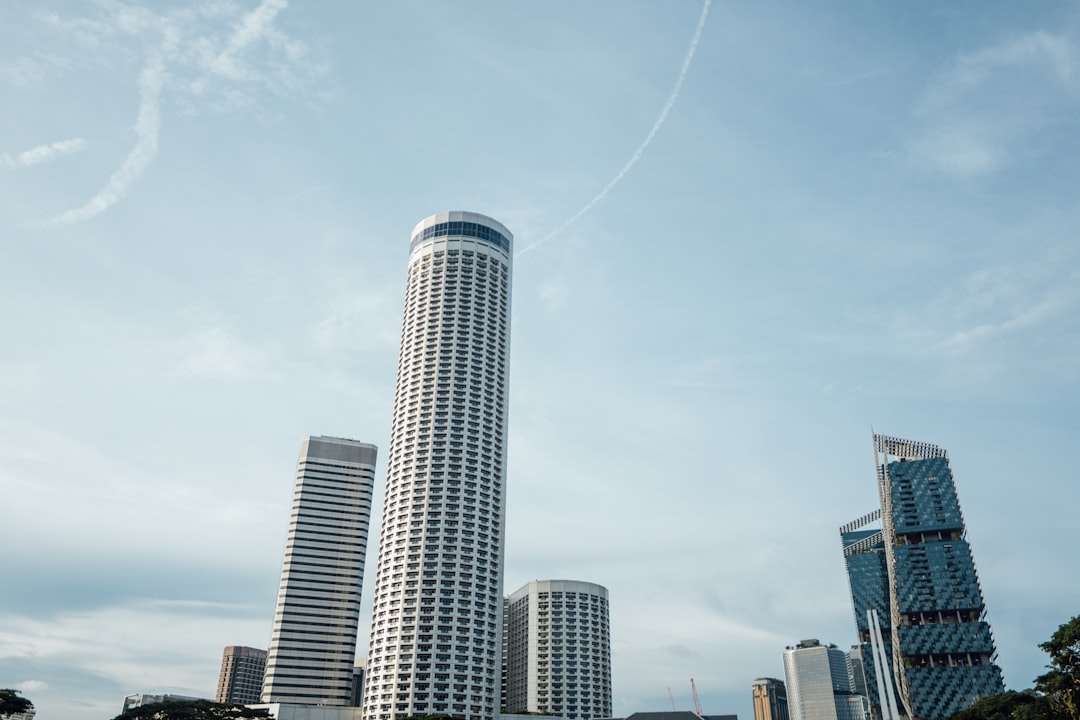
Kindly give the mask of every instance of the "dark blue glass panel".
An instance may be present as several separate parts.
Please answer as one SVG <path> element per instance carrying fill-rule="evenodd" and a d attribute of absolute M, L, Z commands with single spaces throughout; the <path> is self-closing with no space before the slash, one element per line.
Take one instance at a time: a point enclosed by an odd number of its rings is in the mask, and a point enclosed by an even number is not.
<path fill-rule="evenodd" d="M 477 223 L 460 221 L 441 223 L 425 228 L 423 232 L 413 237 L 410 252 L 420 243 L 432 238 L 453 236 L 458 237 L 467 237 L 477 239 L 501 249 L 506 253 L 510 252 L 510 240 L 495 229 Z"/>

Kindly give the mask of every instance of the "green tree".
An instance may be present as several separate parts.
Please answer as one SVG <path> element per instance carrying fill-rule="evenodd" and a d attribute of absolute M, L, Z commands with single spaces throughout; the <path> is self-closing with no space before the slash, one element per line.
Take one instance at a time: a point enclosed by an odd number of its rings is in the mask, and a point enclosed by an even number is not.
<path fill-rule="evenodd" d="M 33 704 L 27 699 L 20 696 L 17 691 L 10 689 L 0 689 L 0 718 L 7 718 L 27 711 L 33 708 Z"/>
<path fill-rule="evenodd" d="M 1045 694 L 1054 708 L 1064 717 L 1074 720 L 1080 720 L 1080 616 L 1076 616 L 1059 627 L 1048 641 L 1041 643 L 1039 647 L 1050 655 L 1049 671 L 1035 680 L 1036 689 Z"/>
<path fill-rule="evenodd" d="M 981 698 L 975 701 L 970 707 L 954 714 L 948 720 L 1057 720 L 1058 716 L 1051 707 L 1047 698 L 1029 690 L 1021 692 L 1010 691 Z"/>
<path fill-rule="evenodd" d="M 267 709 L 253 709 L 240 705 L 229 703 L 217 703 L 206 700 L 197 700 L 193 701 L 170 701 L 145 705 L 138 707 L 116 716 L 113 720 L 227 720 L 270 717 Z"/>

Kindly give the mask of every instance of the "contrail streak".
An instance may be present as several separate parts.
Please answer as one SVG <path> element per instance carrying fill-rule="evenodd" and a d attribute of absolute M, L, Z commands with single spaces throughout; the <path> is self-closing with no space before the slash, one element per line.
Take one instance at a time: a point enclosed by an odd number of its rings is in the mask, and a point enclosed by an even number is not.
<path fill-rule="evenodd" d="M 53 226 L 78 222 L 94 217 L 120 201 L 150 165 L 158 149 L 158 136 L 161 124 L 160 109 L 160 95 L 165 78 L 165 74 L 161 57 L 156 55 L 152 57 L 139 75 L 140 105 L 135 126 L 137 141 L 122 165 L 109 179 L 103 188 L 84 206 L 68 211 L 44 223 Z"/>
<path fill-rule="evenodd" d="M 554 230 L 516 253 L 515 258 L 532 251 L 560 233 L 594 207 L 619 183 L 638 161 L 664 123 L 680 93 L 701 37 L 711 2 L 711 0 L 705 0 L 698 21 L 694 34 L 673 88 L 655 123 L 643 141 L 623 167 L 607 185 L 583 207 Z"/>

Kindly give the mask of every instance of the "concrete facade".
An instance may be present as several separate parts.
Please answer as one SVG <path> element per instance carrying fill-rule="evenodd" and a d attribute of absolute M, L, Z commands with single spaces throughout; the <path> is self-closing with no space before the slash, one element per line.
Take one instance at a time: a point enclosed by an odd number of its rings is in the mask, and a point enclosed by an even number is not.
<path fill-rule="evenodd" d="M 319 436 L 305 438 L 301 448 L 280 585 L 261 698 L 262 703 L 289 703 L 348 707 L 351 701 L 361 591 L 370 518 L 376 456 L 376 446 L 349 439 Z"/>
<path fill-rule="evenodd" d="M 221 703 L 249 704 L 259 702 L 265 673 L 267 651 L 243 646 L 226 646 L 224 650 L 215 701 Z"/>
<path fill-rule="evenodd" d="M 369 720 L 389 720 L 395 716 L 445 713 L 468 720 L 491 720 L 499 712 L 502 606 L 512 251 L 512 236 L 504 226 L 489 217 L 469 212 L 450 212 L 430 216 L 415 226 L 411 238 L 384 507 L 373 605 L 364 716 Z"/>
<path fill-rule="evenodd" d="M 550 714 L 575 720 L 608 717 L 612 711 L 610 616 L 607 588 L 593 583 L 565 580 L 536 580 L 525 585 L 507 598 L 504 623 L 505 709 L 510 712 L 526 711 Z"/>

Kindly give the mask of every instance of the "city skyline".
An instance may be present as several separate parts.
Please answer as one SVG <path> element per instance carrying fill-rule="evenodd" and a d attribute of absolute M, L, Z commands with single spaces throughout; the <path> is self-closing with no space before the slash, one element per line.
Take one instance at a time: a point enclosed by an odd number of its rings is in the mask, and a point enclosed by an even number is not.
<path fill-rule="evenodd" d="M 640 710 L 689 706 L 692 676 L 706 712 L 751 716 L 753 678 L 780 676 L 782 647 L 805 636 L 856 643 L 837 526 L 873 508 L 871 426 L 948 447 L 1008 687 L 1027 688 L 1047 663 L 1037 645 L 1077 611 L 1080 579 L 1065 571 L 1080 533 L 1066 511 L 1080 499 L 1066 459 L 1080 408 L 1077 215 L 1080 44 L 1075 3 L 954 5 L 875 3 L 728 5 L 698 2 L 496 3 L 307 4 L 252 0 L 183 4 L 47 1 L 0 7 L 0 240 L 6 272 L 0 295 L 6 349 L 0 356 L 0 540 L 10 547 L 0 599 L 0 686 L 20 687 L 45 715 L 84 720 L 115 715 L 119 699 L 134 691 L 212 697 L 223 645 L 265 647 L 276 596 L 298 439 L 310 434 L 357 437 L 388 448 L 407 253 L 403 237 L 419 218 L 450 208 L 475 209 L 511 227 L 520 250 L 550 238 L 515 260 L 504 590 L 544 577 L 586 577 L 611 591 L 613 714 L 622 717 Z M 382 511 L 385 453 L 377 465 L 373 513 Z M 362 593 L 361 618 L 370 617 L 374 582 Z"/>

